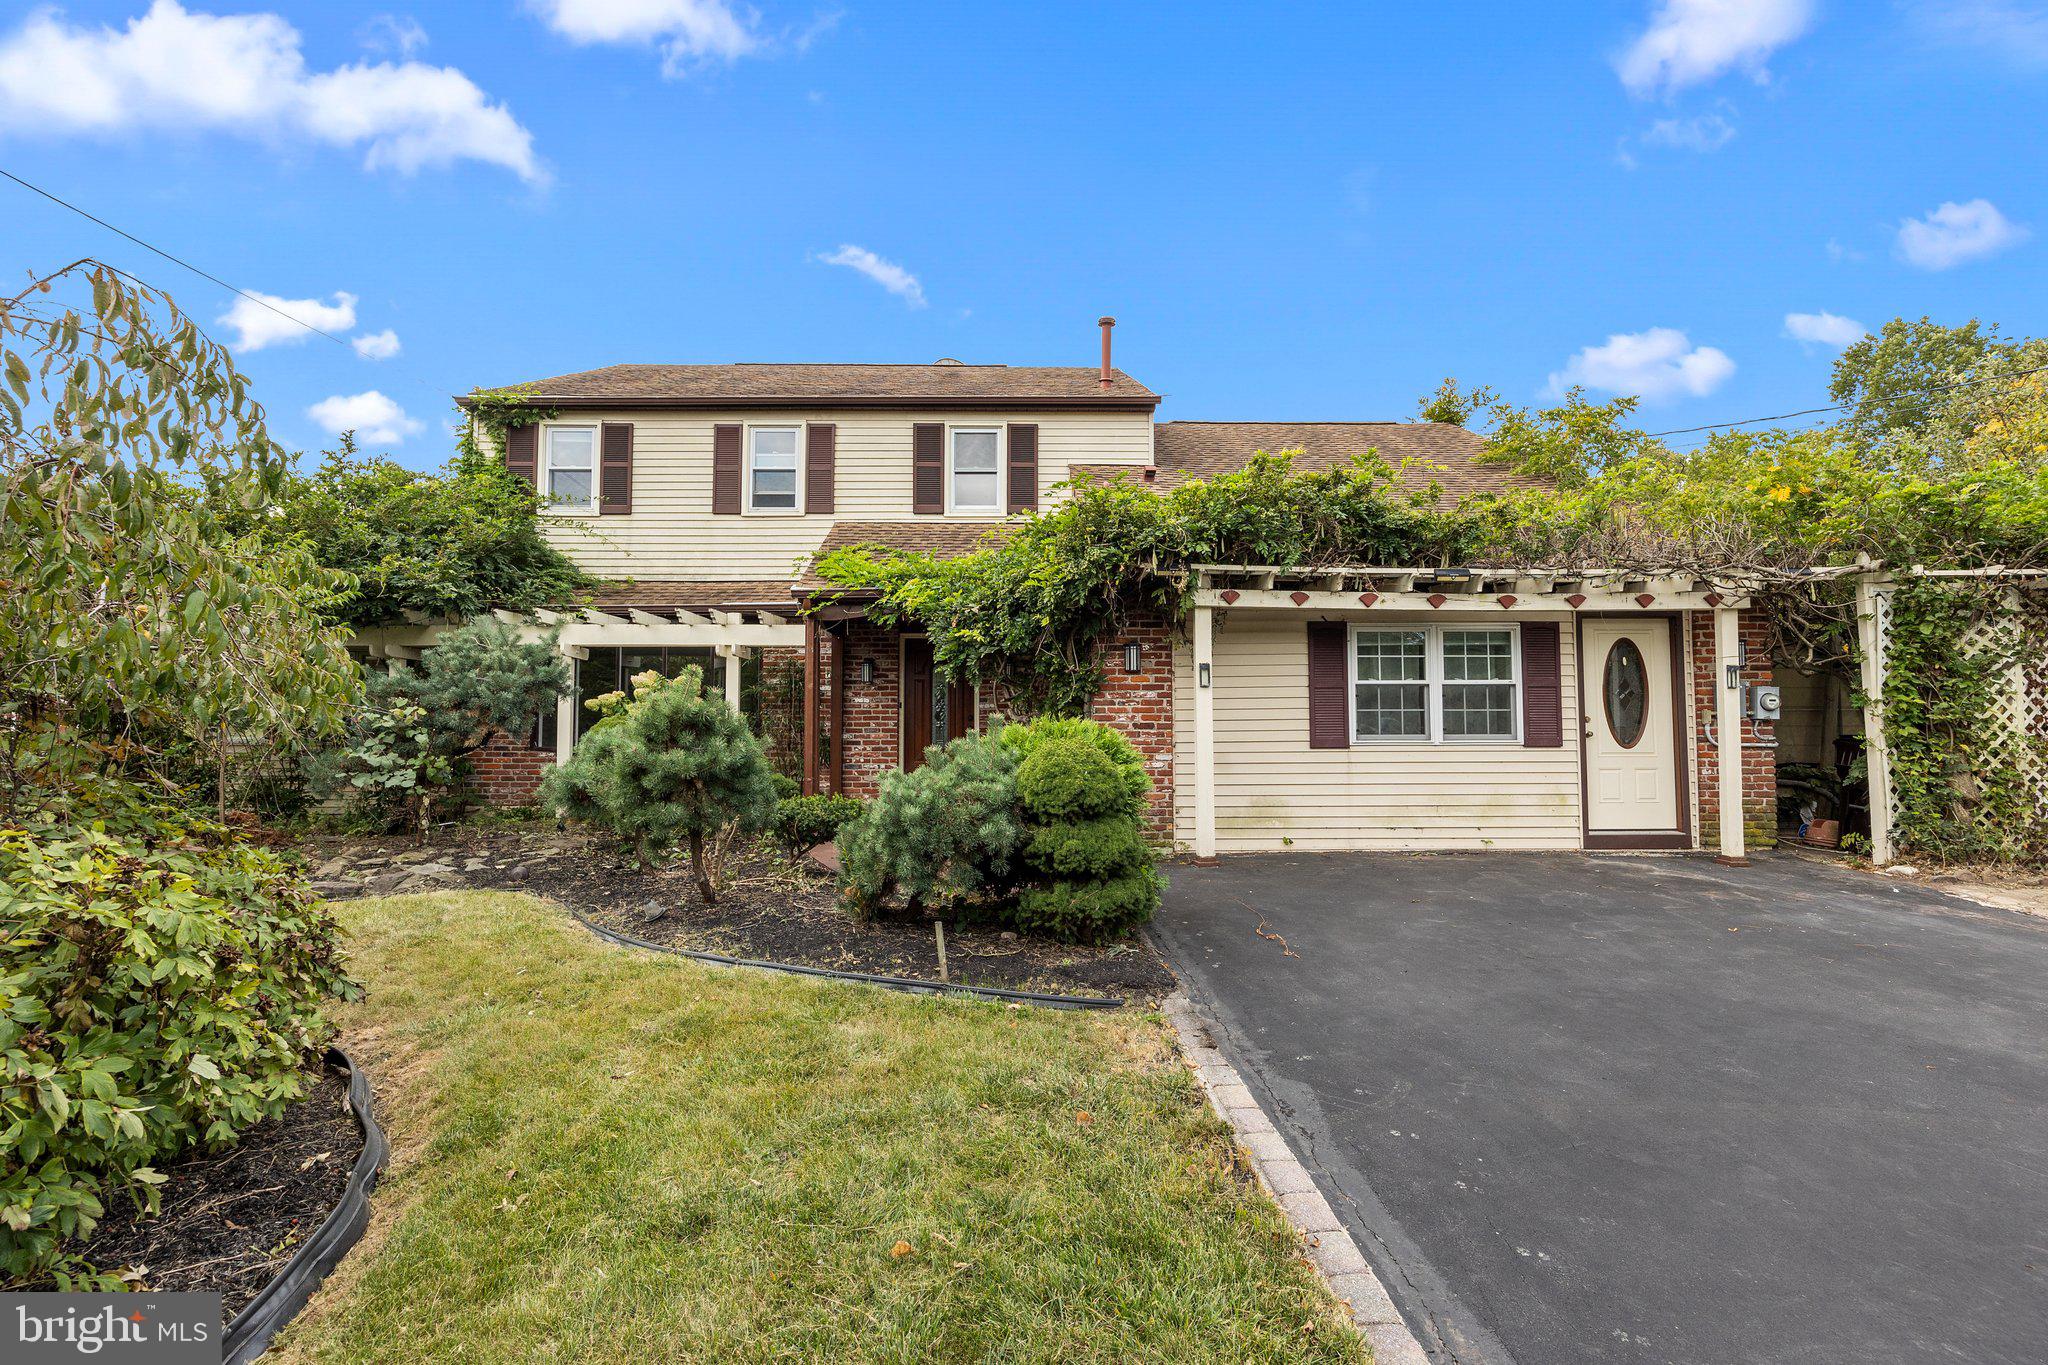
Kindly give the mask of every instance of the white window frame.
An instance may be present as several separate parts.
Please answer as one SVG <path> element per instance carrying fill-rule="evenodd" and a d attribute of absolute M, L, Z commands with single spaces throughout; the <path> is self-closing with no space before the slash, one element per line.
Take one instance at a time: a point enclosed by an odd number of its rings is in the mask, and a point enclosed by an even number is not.
<path fill-rule="evenodd" d="M 806 505 L 807 424 L 802 422 L 764 422 L 745 424 L 743 432 L 742 473 L 743 510 L 745 515 L 786 517 L 805 515 Z M 754 437 L 758 431 L 792 431 L 796 434 L 795 451 L 795 501 L 791 508 L 756 507 L 754 503 Z"/>
<path fill-rule="evenodd" d="M 1516 747 L 1521 745 L 1525 688 L 1519 623 L 1456 622 L 1452 623 L 1390 622 L 1353 623 L 1347 633 L 1347 715 L 1352 746 L 1396 745 L 1430 745 Z M 1511 734 L 1504 736 L 1446 736 L 1443 732 L 1444 663 L 1443 646 L 1445 632 L 1504 631 L 1510 633 Z M 1418 736 L 1361 735 L 1358 728 L 1359 636 L 1377 633 L 1421 633 L 1424 637 L 1424 702 L 1426 734 Z"/>
<path fill-rule="evenodd" d="M 1007 429 L 1005 424 L 948 424 L 944 452 L 945 504 L 948 515 L 996 518 L 1007 516 Z M 992 433 L 996 438 L 995 501 L 991 507 L 963 507 L 958 504 L 955 493 L 955 436 L 961 433 Z"/>
<path fill-rule="evenodd" d="M 548 511 L 557 515 L 595 515 L 598 509 L 602 433 L 601 424 L 592 422 L 553 422 L 542 424 L 539 439 L 538 466 L 539 488 L 547 502 Z M 553 433 L 561 430 L 581 430 L 590 432 L 590 499 L 584 503 L 555 502 L 552 495 Z"/>

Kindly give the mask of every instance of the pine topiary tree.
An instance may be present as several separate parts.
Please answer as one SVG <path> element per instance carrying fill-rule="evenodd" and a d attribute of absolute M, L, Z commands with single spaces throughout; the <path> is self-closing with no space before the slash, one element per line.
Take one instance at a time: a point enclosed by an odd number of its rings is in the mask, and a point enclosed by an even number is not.
<path fill-rule="evenodd" d="M 1014 884 L 1013 857 L 1024 835 L 1016 810 L 1016 761 L 1008 749 L 974 734 L 929 749 L 922 767 L 885 776 L 875 799 L 837 834 L 842 886 L 848 904 L 857 915 L 873 915 L 899 891 L 911 911 L 934 903 L 958 908 L 1006 893 Z"/>
<path fill-rule="evenodd" d="M 716 904 L 721 876 L 723 839 L 732 832 L 757 832 L 768 828 L 775 814 L 776 786 L 758 738 L 720 696 L 704 693 L 701 670 L 691 665 L 672 680 L 648 673 L 635 678 L 633 696 L 623 709 L 584 735 L 567 763 L 550 770 L 542 781 L 541 801 L 551 812 L 605 829 L 630 841 L 643 865 L 679 840 L 686 843 L 699 891 L 706 905 Z"/>
<path fill-rule="evenodd" d="M 1149 919 L 1158 903 L 1164 884 L 1139 822 L 1145 787 L 1129 780 L 1130 765 L 1117 762 L 1118 748 L 1095 733 L 1108 728 L 1083 721 L 1062 723 L 1063 731 L 1028 744 L 1017 778 L 1018 799 L 1028 821 L 1024 858 L 1034 874 L 1017 902 L 1014 920 L 1020 929 L 1066 939 L 1094 939 L 1123 933 Z"/>

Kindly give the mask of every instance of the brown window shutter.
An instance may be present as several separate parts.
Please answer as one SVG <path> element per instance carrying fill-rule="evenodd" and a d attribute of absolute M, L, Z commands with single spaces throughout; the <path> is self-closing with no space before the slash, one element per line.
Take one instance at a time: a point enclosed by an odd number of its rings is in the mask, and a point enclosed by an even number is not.
<path fill-rule="evenodd" d="M 529 425 L 506 429 L 503 440 L 504 457 L 507 471 L 533 486 L 537 481 L 538 444 L 539 428 Z"/>
<path fill-rule="evenodd" d="M 835 510 L 836 447 L 836 425 L 813 423 L 806 427 L 805 511 L 810 514 L 832 514 Z"/>
<path fill-rule="evenodd" d="M 715 424 L 714 429 L 712 483 L 712 512 L 717 515 L 740 515 L 741 508 L 742 427 L 738 424 Z"/>
<path fill-rule="evenodd" d="M 1008 511 L 1012 513 L 1036 509 L 1038 502 L 1038 445 L 1039 429 L 1036 424 L 1010 424 L 1007 431 L 1008 475 Z"/>
<path fill-rule="evenodd" d="M 1561 658 L 1559 625 L 1553 622 L 1523 623 L 1520 633 L 1523 686 L 1523 747 L 1563 747 Z"/>
<path fill-rule="evenodd" d="M 941 515 L 945 509 L 944 472 L 944 426 L 940 423 L 915 423 L 912 430 L 913 512 L 919 515 Z"/>
<path fill-rule="evenodd" d="M 632 509 L 632 488 L 634 428 L 631 423 L 608 423 L 601 425 L 599 484 L 599 513 L 604 514 L 629 514 Z"/>
<path fill-rule="evenodd" d="M 1311 749 L 1344 749 L 1350 747 L 1349 674 L 1347 651 L 1348 628 L 1341 622 L 1312 622 L 1307 625 L 1309 745 Z"/>

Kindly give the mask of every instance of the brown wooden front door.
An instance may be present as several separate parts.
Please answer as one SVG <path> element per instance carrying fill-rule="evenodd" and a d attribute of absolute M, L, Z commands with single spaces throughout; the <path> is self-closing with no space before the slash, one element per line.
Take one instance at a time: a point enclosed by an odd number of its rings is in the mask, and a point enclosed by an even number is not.
<path fill-rule="evenodd" d="M 904 639 L 901 697 L 902 767 L 909 772 L 922 764 L 926 747 L 966 735 L 973 727 L 974 696 L 971 685 L 960 683 L 936 687 L 931 644 L 926 638 Z"/>

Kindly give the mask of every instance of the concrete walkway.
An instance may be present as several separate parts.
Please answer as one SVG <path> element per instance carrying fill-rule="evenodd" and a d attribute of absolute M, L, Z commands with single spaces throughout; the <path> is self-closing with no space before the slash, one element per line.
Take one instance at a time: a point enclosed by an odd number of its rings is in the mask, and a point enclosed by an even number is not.
<path fill-rule="evenodd" d="M 1271 856 L 1177 869 L 1156 931 L 1222 1044 L 1338 1211 L 1432 1358 L 1460 1362 L 2037 1362 L 2048 1358 L 2048 924 L 1890 881 L 1782 858 L 1730 870 L 1700 859 L 1503 856 Z"/>

